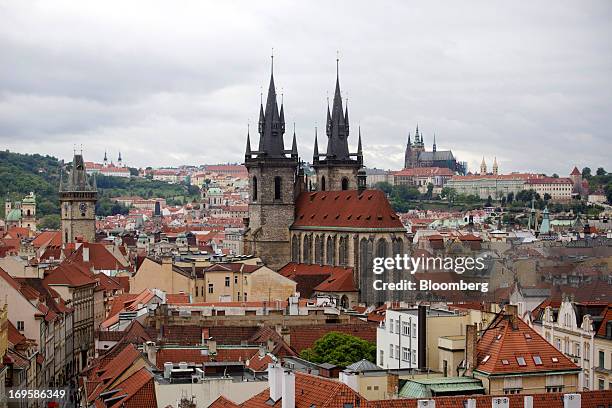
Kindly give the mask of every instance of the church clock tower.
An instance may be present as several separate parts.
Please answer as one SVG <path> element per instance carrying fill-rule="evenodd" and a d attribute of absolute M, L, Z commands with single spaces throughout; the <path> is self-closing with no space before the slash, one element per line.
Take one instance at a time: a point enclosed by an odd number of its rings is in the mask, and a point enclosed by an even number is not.
<path fill-rule="evenodd" d="M 61 210 L 61 225 L 63 244 L 75 242 L 77 238 L 87 242 L 95 242 L 95 208 L 97 200 L 97 188 L 95 182 L 95 178 L 91 182 L 86 171 L 82 155 L 75 153 L 72 163 L 72 168 L 66 181 L 63 180 L 63 174 L 60 178 L 60 187 L 59 191 Z"/>

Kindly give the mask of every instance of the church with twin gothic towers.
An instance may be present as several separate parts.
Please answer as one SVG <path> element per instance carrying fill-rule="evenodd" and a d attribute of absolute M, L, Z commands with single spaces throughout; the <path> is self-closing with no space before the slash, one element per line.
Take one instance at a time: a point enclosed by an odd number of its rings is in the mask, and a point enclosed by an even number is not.
<path fill-rule="evenodd" d="M 315 132 L 313 163 L 317 182 L 308 186 L 299 156 L 295 131 L 294 130 L 290 149 L 286 149 L 284 144 L 285 122 L 285 111 L 282 101 L 279 108 L 272 69 L 265 105 L 261 102 L 258 125 L 259 141 L 256 151 L 251 145 L 251 134 L 247 134 L 245 165 L 248 171 L 250 188 L 249 215 L 245 222 L 244 253 L 260 257 L 265 264 L 278 271 L 291 262 L 297 269 L 301 265 L 325 265 L 353 268 L 353 285 L 360 301 L 375 303 L 389 297 L 385 294 L 372 291 L 372 257 L 404 253 L 407 247 L 406 230 L 381 190 L 366 190 L 361 135 L 358 131 L 357 152 L 350 153 L 348 141 L 350 129 L 348 107 L 343 106 L 337 65 L 335 91 L 331 109 L 328 104 L 326 125 L 327 145 L 324 153 L 319 151 L 319 142 Z"/>

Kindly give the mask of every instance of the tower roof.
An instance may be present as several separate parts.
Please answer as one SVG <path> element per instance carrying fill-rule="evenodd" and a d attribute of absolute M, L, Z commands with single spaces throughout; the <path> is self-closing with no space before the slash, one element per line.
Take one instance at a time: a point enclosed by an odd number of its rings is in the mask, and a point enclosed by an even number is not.
<path fill-rule="evenodd" d="M 331 114 L 328 105 L 327 124 L 327 132 L 328 140 L 326 158 L 338 160 L 349 160 L 350 156 L 348 146 L 349 127 L 348 118 L 348 108 L 344 111 L 342 104 L 342 100 L 339 79 L 339 59 L 337 59 L 337 72 L 336 83 Z"/>
<path fill-rule="evenodd" d="M 97 191 L 95 184 L 90 182 L 85 166 L 82 154 L 76 153 L 75 152 L 72 163 L 72 168 L 69 173 L 67 182 L 60 181 L 60 191 L 66 192 L 75 191 L 91 191 L 93 192 Z"/>
<path fill-rule="evenodd" d="M 284 110 L 282 105 L 279 113 L 273 73 L 273 58 L 272 56 L 271 73 L 265 110 L 262 103 L 260 107 L 259 129 L 260 137 L 258 153 L 267 157 L 285 157 L 283 136 L 285 131 Z"/>

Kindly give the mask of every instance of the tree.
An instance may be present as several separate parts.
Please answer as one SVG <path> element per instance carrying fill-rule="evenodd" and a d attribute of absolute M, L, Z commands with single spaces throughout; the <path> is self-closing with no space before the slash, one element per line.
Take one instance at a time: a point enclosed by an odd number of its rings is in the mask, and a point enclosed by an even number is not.
<path fill-rule="evenodd" d="M 433 193 L 434 185 L 432 183 L 428 183 L 427 188 L 426 198 L 431 199 L 433 195 Z"/>
<path fill-rule="evenodd" d="M 508 193 L 507 198 L 507 203 L 510 204 L 514 201 L 514 194 L 515 193 L 512 192 Z"/>
<path fill-rule="evenodd" d="M 485 207 L 491 207 L 492 205 L 492 198 L 490 194 L 487 198 L 487 199 L 485 203 Z"/>
<path fill-rule="evenodd" d="M 419 190 L 414 187 L 409 186 L 405 185 L 397 185 L 393 187 L 392 197 L 393 196 L 401 200 L 406 201 L 413 200 L 419 197 Z"/>
<path fill-rule="evenodd" d="M 552 199 L 551 195 L 549 193 L 545 193 L 544 196 L 544 201 L 548 201 Z"/>
<path fill-rule="evenodd" d="M 582 170 L 582 176 L 583 178 L 587 178 L 591 177 L 591 169 L 588 167 L 584 167 Z"/>
<path fill-rule="evenodd" d="M 448 187 L 443 187 L 440 194 L 441 198 L 447 199 L 450 201 L 454 201 L 452 200 L 456 197 L 457 193 L 455 189 Z"/>
<path fill-rule="evenodd" d="M 559 178 L 559 175 L 557 173 L 553 173 L 552 176 L 554 178 Z"/>
<path fill-rule="evenodd" d="M 376 182 L 373 187 L 377 189 L 382 190 L 385 194 L 389 195 L 391 194 L 393 190 L 393 186 L 390 183 L 386 182 Z"/>
<path fill-rule="evenodd" d="M 604 169 L 603 167 L 599 167 L 596 172 L 596 175 L 599 176 L 605 176 L 607 173 Z"/>
<path fill-rule="evenodd" d="M 39 228 L 42 229 L 56 230 L 60 228 L 60 222 L 61 224 L 60 215 L 54 214 L 48 214 L 50 215 L 45 215 L 40 221 L 38 225 Z"/>
<path fill-rule="evenodd" d="M 330 332 L 316 341 L 311 348 L 304 349 L 300 354 L 300 357 L 309 361 L 316 363 L 330 363 L 341 367 L 345 367 L 358 361 L 365 359 L 375 363 L 376 361 L 376 344 L 351 335 L 338 332 Z"/>
<path fill-rule="evenodd" d="M 505 207 L 507 202 L 507 199 L 504 195 L 501 199 L 501 207 Z"/>

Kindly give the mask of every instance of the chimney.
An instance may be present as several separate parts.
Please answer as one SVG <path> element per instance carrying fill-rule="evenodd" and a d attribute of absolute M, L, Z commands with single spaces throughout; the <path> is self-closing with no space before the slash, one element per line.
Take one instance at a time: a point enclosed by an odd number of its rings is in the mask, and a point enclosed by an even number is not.
<path fill-rule="evenodd" d="M 516 305 L 511 305 L 509 304 L 505 306 L 505 309 L 506 317 L 507 315 L 513 330 L 517 330 L 518 328 L 518 309 Z"/>
<path fill-rule="evenodd" d="M 201 344 L 204 345 L 209 341 L 210 337 L 210 332 L 209 328 L 202 328 L 201 333 Z"/>
<path fill-rule="evenodd" d="M 275 345 L 275 344 L 272 338 L 268 338 L 270 339 L 267 339 L 266 350 L 268 352 L 273 352 Z"/>
<path fill-rule="evenodd" d="M 563 397 L 563 407 L 566 408 L 580 408 L 581 406 L 581 394 L 575 393 L 571 394 L 564 394 Z"/>
<path fill-rule="evenodd" d="M 89 251 L 89 247 L 85 245 L 83 245 L 83 249 L 82 254 L 83 262 L 84 262 L 88 263 L 90 260 Z"/>
<path fill-rule="evenodd" d="M 290 371 L 284 371 L 282 378 L 282 393 L 281 408 L 295 408 L 295 374 Z"/>
<path fill-rule="evenodd" d="M 151 341 L 144 342 L 143 349 L 147 355 L 147 359 L 154 365 L 156 365 L 156 359 L 157 349 L 155 343 Z"/>
<path fill-rule="evenodd" d="M 397 373 L 389 372 L 387 376 L 387 397 L 390 398 L 395 398 L 399 393 L 399 374 Z"/>
<path fill-rule="evenodd" d="M 209 354 L 216 354 L 217 352 L 217 344 L 215 339 L 209 338 L 207 341 L 208 351 L 209 349 Z"/>
<path fill-rule="evenodd" d="M 268 380 L 270 399 L 276 403 L 282 396 L 283 380 L 283 369 L 279 364 L 273 363 L 269 363 L 267 371 L 268 373 Z"/>
<path fill-rule="evenodd" d="M 339 378 L 340 382 L 344 383 L 352 389 L 357 392 L 359 392 L 358 377 L 357 373 L 354 372 L 349 370 L 345 370 L 341 372 L 340 373 Z"/>
<path fill-rule="evenodd" d="M 466 325 L 466 345 L 465 350 L 466 370 L 467 368 L 466 375 L 472 375 L 473 371 L 477 365 L 477 328 L 476 323 L 472 325 Z"/>
<path fill-rule="evenodd" d="M 525 396 L 524 399 L 524 403 L 523 407 L 526 408 L 533 408 L 533 396 Z"/>

